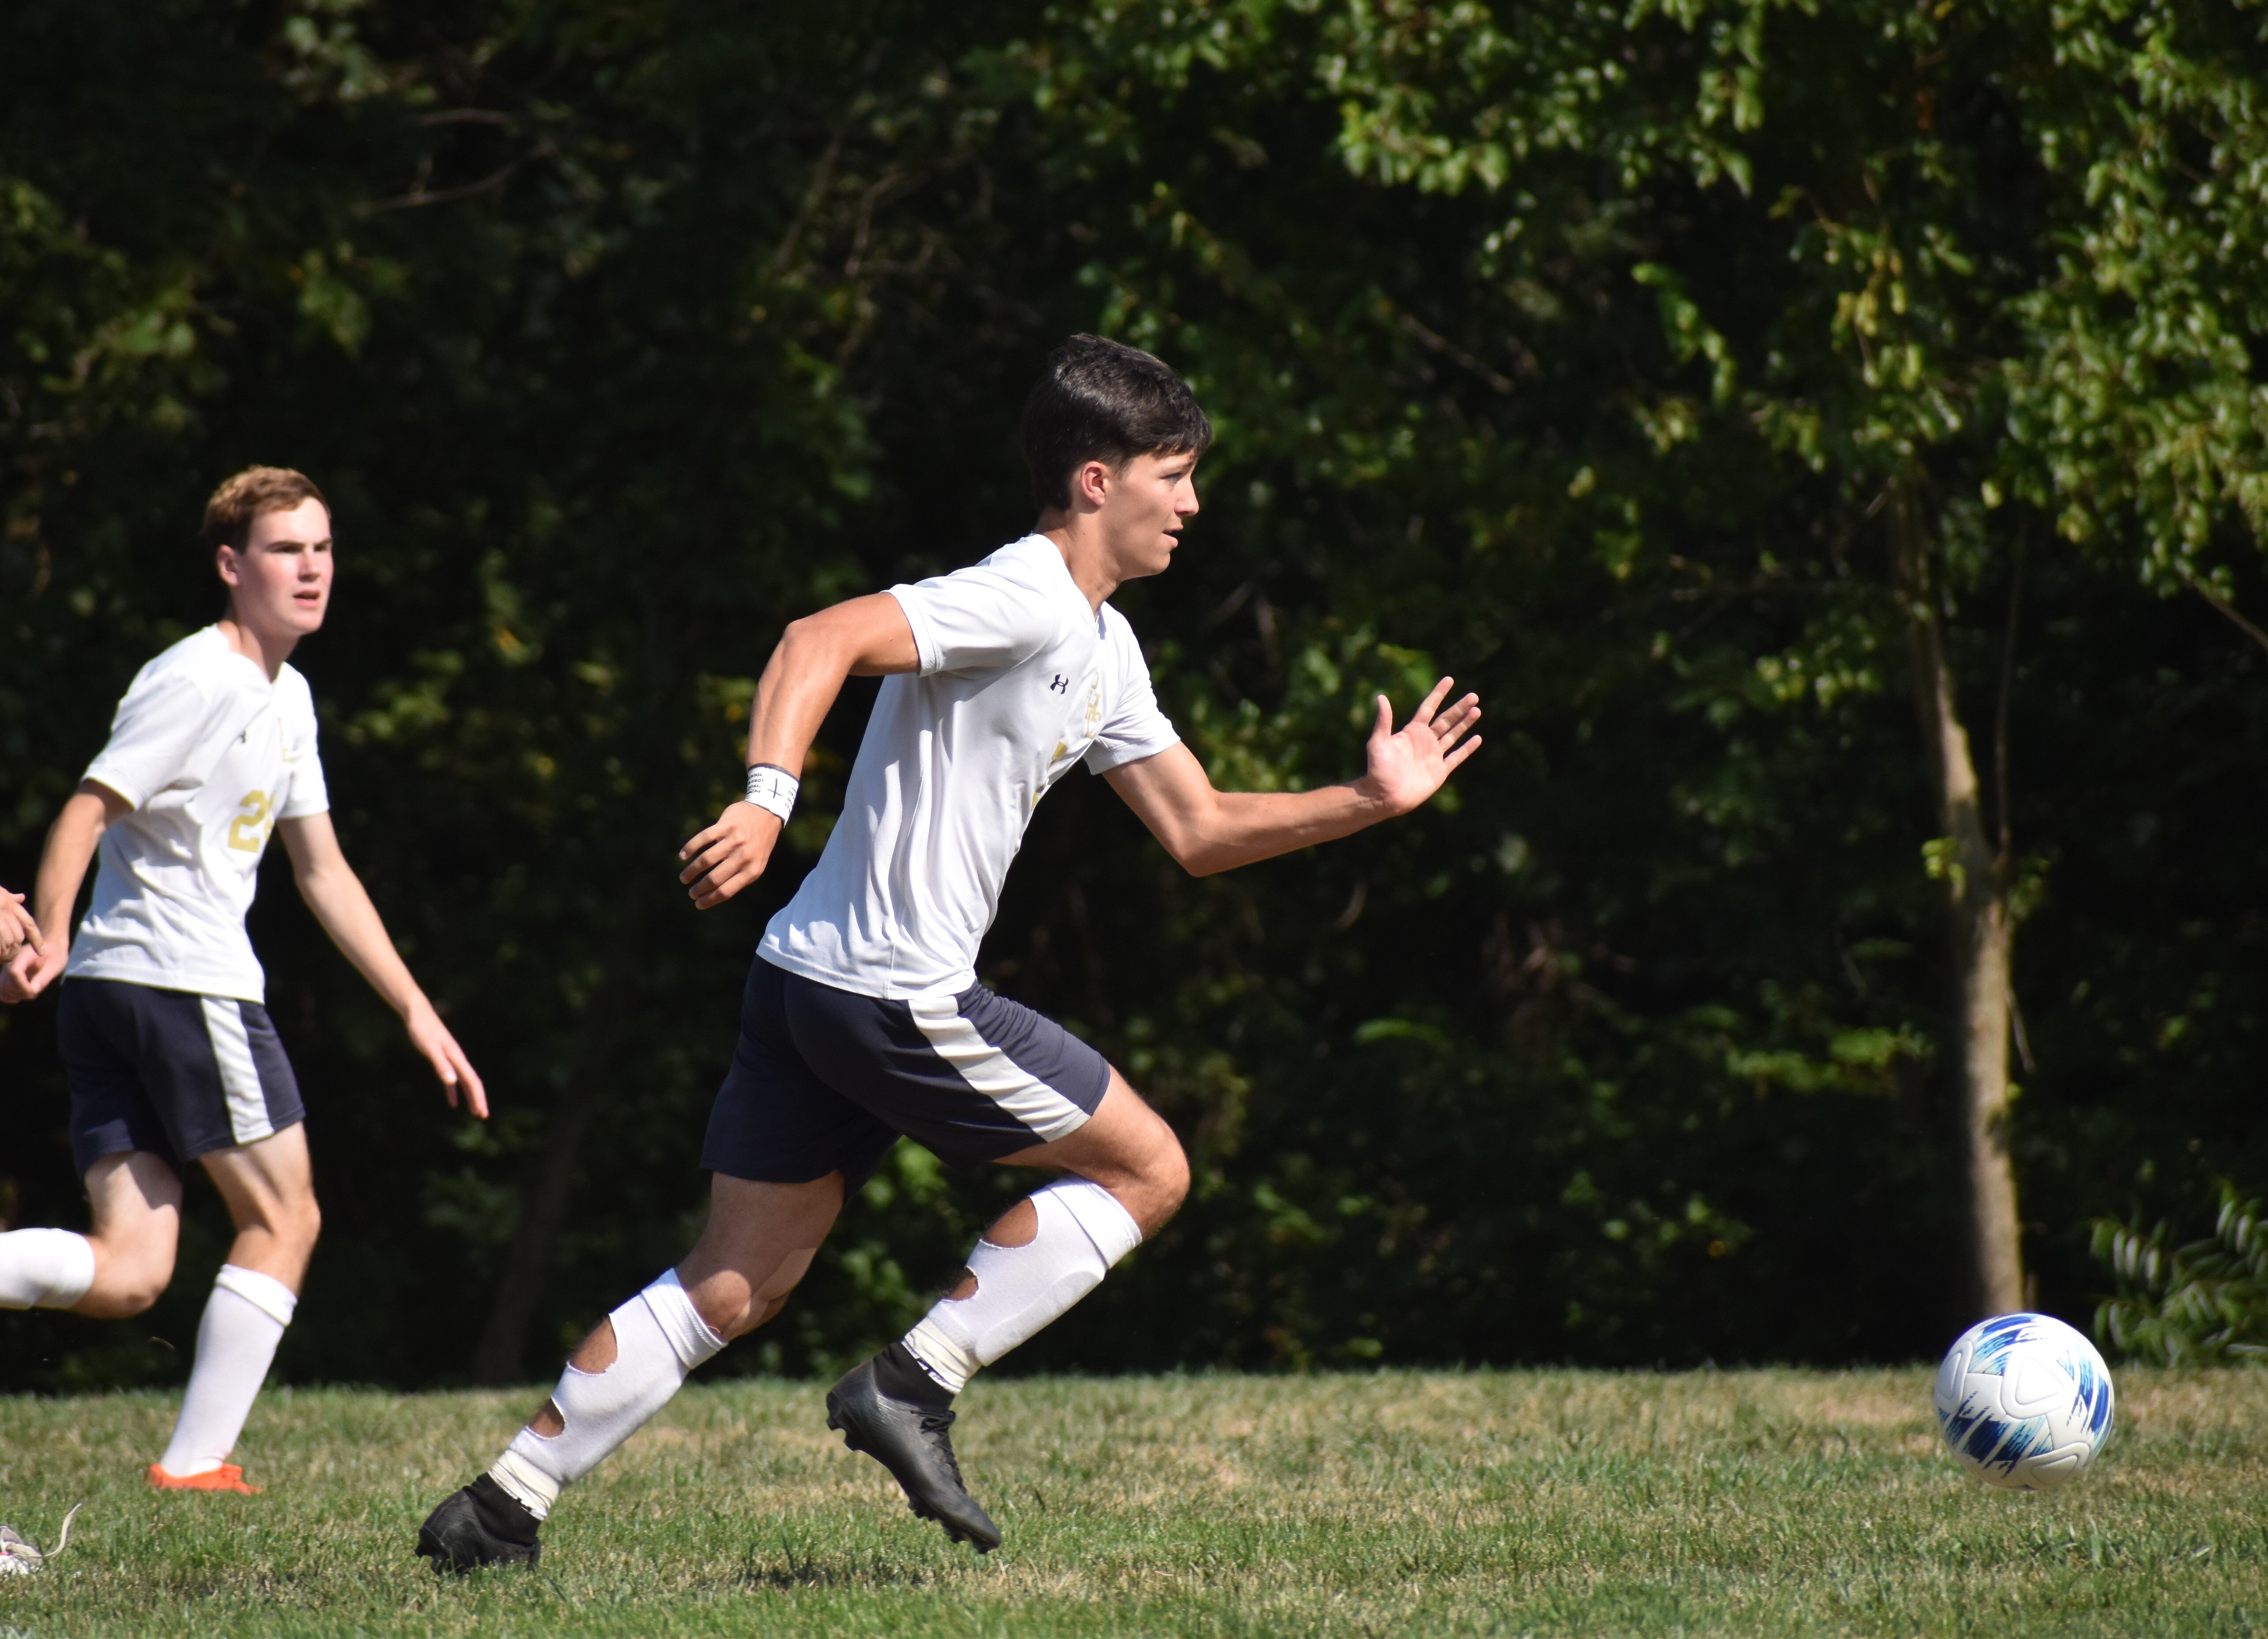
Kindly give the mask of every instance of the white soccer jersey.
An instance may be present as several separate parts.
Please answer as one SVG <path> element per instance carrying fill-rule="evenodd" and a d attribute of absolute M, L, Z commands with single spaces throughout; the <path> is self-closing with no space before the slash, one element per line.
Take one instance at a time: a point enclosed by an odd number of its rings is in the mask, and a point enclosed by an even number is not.
<path fill-rule="evenodd" d="M 65 974 L 264 1003 L 264 973 L 251 948 L 243 920 L 255 894 L 257 867 L 275 823 L 328 810 L 311 693 L 302 676 L 285 664 L 272 684 L 261 666 L 232 650 L 217 627 L 207 627 L 176 644 L 144 666 L 116 708 L 109 742 L 85 774 L 129 801 L 133 810 L 104 832 L 92 905 L 77 932 Z"/>
<path fill-rule="evenodd" d="M 843 810 L 818 864 L 768 927 L 760 954 L 778 966 L 840 989 L 889 999 L 961 992 L 974 984 L 977 949 L 995 914 L 1003 882 L 1040 797 L 1078 762 L 1097 773 L 1158 754 L 1180 738 L 1158 707 L 1145 661 L 1128 622 L 1109 605 L 1091 609 L 1052 541 L 1035 533 L 950 576 L 892 587 L 913 632 L 920 670 L 884 679 L 848 785 Z"/>

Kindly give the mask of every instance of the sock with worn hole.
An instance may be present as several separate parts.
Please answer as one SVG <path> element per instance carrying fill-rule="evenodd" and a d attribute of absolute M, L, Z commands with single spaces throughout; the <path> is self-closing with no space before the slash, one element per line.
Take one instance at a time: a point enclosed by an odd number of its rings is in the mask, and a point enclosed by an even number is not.
<path fill-rule="evenodd" d="M 175 1478 L 188 1478 L 218 1469 L 232 1451 L 269 1368 L 275 1351 L 295 1311 L 297 1297 L 291 1288 L 264 1274 L 225 1264 L 218 1273 L 200 1326 L 192 1373 L 173 1434 L 158 1466 Z"/>
<path fill-rule="evenodd" d="M 96 1260 L 92 1244 L 84 1236 L 55 1229 L 26 1229 L 0 1235 L 0 1310 L 37 1308 L 69 1309 L 82 1298 L 93 1283 Z"/>
<path fill-rule="evenodd" d="M 906 1348 L 948 1392 L 957 1394 L 977 1370 L 996 1361 L 1057 1318 L 1101 1282 L 1109 1269 L 1141 1242 L 1140 1228 L 1108 1190 L 1084 1179 L 1068 1179 L 1042 1189 L 1029 1198 L 1039 1223 L 1033 1239 L 1022 1246 L 1005 1247 L 980 1239 L 966 1265 L 978 1288 L 967 1299 L 942 1298 L 902 1340 Z"/>
<path fill-rule="evenodd" d="M 539 1520 L 546 1518 L 563 1487 L 583 1477 L 669 1401 L 692 1370 L 725 1347 L 696 1310 L 673 1269 L 609 1315 L 616 1349 L 614 1362 L 600 1372 L 585 1372 L 569 1364 L 550 1398 L 564 1425 L 558 1436 L 546 1436 L 523 1427 L 488 1473 Z"/>

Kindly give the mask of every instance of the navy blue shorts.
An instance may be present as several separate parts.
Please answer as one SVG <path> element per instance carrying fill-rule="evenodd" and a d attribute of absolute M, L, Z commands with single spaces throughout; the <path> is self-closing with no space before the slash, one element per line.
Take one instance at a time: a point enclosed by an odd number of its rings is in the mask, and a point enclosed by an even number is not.
<path fill-rule="evenodd" d="M 71 1095 L 71 1139 L 75 1162 L 82 1176 L 105 1155 L 129 1151 L 152 1152 L 179 1170 L 209 1151 L 254 1142 L 306 1119 L 295 1076 L 265 1008 L 259 1004 L 104 979 L 69 978 L 61 986 L 58 1021 L 60 1051 Z"/>
<path fill-rule="evenodd" d="M 987 1162 L 1067 1135 L 1085 1124 L 1107 1092 L 1110 1069 L 1101 1054 L 1043 1015 L 979 986 L 952 997 L 884 1000 L 843 991 L 777 968 L 760 956 L 752 963 L 734 1059 L 713 1105 L 701 1160 L 705 1170 L 753 1181 L 802 1184 L 839 1170 L 855 1190 L 902 1133 L 951 1161 Z"/>

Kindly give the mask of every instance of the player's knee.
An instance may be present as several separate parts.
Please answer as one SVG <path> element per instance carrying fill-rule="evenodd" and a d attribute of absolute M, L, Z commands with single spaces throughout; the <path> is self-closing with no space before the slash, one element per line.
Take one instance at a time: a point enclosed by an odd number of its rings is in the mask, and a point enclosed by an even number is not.
<path fill-rule="evenodd" d="M 1168 1211 L 1177 1211 L 1187 1197 L 1191 1181 L 1191 1171 L 1185 1151 L 1176 1139 L 1169 1148 L 1162 1185 L 1168 1200 Z"/>
<path fill-rule="evenodd" d="M 730 1341 L 767 1323 L 784 1309 L 790 1295 L 808 1271 L 818 1248 L 796 1248 L 776 1257 L 768 1271 L 745 1265 L 711 1272 L 686 1284 L 693 1307 L 704 1324 L 719 1337 Z M 685 1269 L 681 1266 L 680 1280 L 685 1281 Z"/>
<path fill-rule="evenodd" d="M 322 1224 L 321 1210 L 313 1196 L 291 1203 L 284 1211 L 280 1227 L 281 1237 L 302 1251 L 312 1251 L 320 1236 Z"/>
<path fill-rule="evenodd" d="M 92 1293 L 80 1306 L 81 1312 L 92 1318 L 122 1319 L 139 1315 L 152 1308 L 164 1289 L 162 1285 L 136 1283 L 118 1288 L 106 1293 Z"/>
<path fill-rule="evenodd" d="M 1190 1171 L 1186 1154 L 1177 1138 L 1168 1131 L 1161 1146 L 1152 1155 L 1144 1170 L 1142 1180 L 1143 1210 L 1137 1213 L 1145 1234 L 1153 1233 L 1176 1213 L 1186 1198 L 1190 1185 Z"/>
<path fill-rule="evenodd" d="M 746 1333 L 770 1318 L 763 1303 L 742 1282 L 733 1282 L 729 1290 L 722 1281 L 710 1281 L 691 1295 L 696 1311 L 713 1333 L 728 1341 Z"/>
<path fill-rule="evenodd" d="M 77 1307 L 77 1313 L 92 1318 L 126 1318 L 151 1310 L 170 1282 L 173 1260 L 142 1258 L 104 1258 L 99 1263 L 96 1281 Z"/>
<path fill-rule="evenodd" d="M 165 1282 L 153 1281 L 136 1281 L 91 1293 L 79 1307 L 82 1313 L 95 1318 L 126 1318 L 144 1313 L 152 1307 L 165 1288 Z"/>

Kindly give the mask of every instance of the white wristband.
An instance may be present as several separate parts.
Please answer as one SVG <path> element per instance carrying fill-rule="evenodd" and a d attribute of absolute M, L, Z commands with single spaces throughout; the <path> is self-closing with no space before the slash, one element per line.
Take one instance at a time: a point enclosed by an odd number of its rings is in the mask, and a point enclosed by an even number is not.
<path fill-rule="evenodd" d="M 746 801 L 774 814 L 784 824 L 788 819 L 799 790 L 799 781 L 785 771 L 771 764 L 755 764 L 747 770 Z"/>

